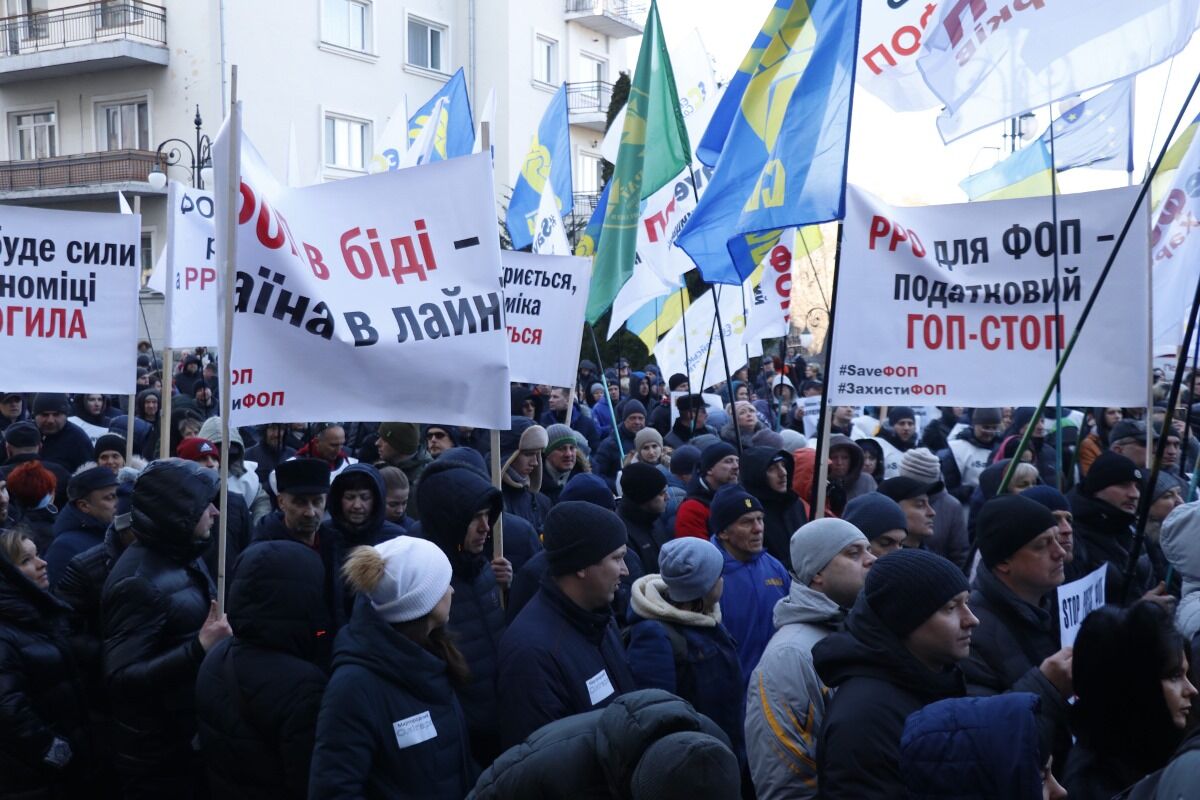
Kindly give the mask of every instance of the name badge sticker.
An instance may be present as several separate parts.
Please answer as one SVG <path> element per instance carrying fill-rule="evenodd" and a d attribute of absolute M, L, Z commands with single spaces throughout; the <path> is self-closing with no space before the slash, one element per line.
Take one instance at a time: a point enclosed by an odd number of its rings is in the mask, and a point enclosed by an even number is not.
<path fill-rule="evenodd" d="M 404 749 L 435 738 L 437 733 L 428 710 L 420 714 L 394 722 L 393 727 L 399 749 Z"/>

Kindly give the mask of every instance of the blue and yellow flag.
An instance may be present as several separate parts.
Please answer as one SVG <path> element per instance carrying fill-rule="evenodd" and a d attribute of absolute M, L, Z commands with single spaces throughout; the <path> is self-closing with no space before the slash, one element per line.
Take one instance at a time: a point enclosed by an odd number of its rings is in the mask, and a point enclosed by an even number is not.
<path fill-rule="evenodd" d="M 1047 145 L 1040 139 L 1019 150 L 989 169 L 966 178 L 959 183 L 971 201 L 1007 199 L 1048 195 L 1053 190 L 1054 182 L 1050 156 Z"/>
<path fill-rule="evenodd" d="M 547 179 L 551 181 L 551 186 L 557 202 L 560 216 L 565 218 L 573 210 L 573 196 L 566 87 L 563 83 L 551 100 L 534 136 L 514 188 L 507 211 L 506 224 L 514 249 L 522 249 L 532 244 L 532 235 L 541 195 Z"/>
<path fill-rule="evenodd" d="M 1082 167 L 1133 171 L 1132 138 L 1132 79 L 1117 82 L 1103 92 L 1074 105 L 1058 117 L 1040 138 L 1049 149 L 1052 130 L 1054 139 L 1053 158 L 1057 172 Z"/>
<path fill-rule="evenodd" d="M 649 352 L 653 350 L 659 338 L 669 332 L 681 318 L 683 313 L 690 306 L 690 297 L 685 286 L 665 297 L 659 297 L 649 301 L 628 318 L 625 324 L 626 329 L 639 337 Z"/>
<path fill-rule="evenodd" d="M 593 257 L 599 240 L 605 217 L 608 200 L 609 191 L 611 183 L 606 184 L 599 197 L 595 208 L 581 236 L 577 242 L 574 251 L 574 256 L 585 257 Z"/>
<path fill-rule="evenodd" d="M 704 135 L 710 149 L 721 145 L 711 183 L 675 243 L 689 254 L 706 280 L 715 283 L 741 284 L 779 239 L 784 229 L 839 219 L 844 216 L 845 179 L 860 3 L 843 0 L 795 0 L 777 2 Z M 734 113 L 728 113 L 730 98 L 744 87 Z M 723 138 L 716 126 L 730 125 Z"/>
<path fill-rule="evenodd" d="M 408 121 L 408 141 L 410 148 L 418 137 L 433 111 L 438 100 L 444 96 L 447 100 L 444 110 L 438 119 L 431 162 L 472 154 L 475 138 L 474 124 L 462 68 L 460 68 L 445 85 L 434 94 Z"/>

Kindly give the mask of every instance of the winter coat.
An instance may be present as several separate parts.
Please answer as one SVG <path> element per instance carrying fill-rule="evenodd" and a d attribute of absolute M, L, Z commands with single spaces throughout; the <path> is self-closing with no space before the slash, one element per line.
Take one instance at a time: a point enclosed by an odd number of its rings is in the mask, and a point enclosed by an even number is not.
<path fill-rule="evenodd" d="M 618 696 L 635 688 L 612 613 L 607 609 L 595 611 L 579 607 L 563 593 L 551 577 L 545 577 L 535 595 L 510 624 L 501 640 L 499 674 L 501 741 L 506 748 L 519 743 L 535 730 L 548 722 L 608 704 Z"/>
<path fill-rule="evenodd" d="M 1123 596 L 1124 575 L 1127 567 L 1133 539 L 1132 524 L 1135 517 L 1101 500 L 1083 495 L 1076 487 L 1068 495 L 1073 517 L 1072 524 L 1074 531 L 1074 556 L 1071 566 L 1080 576 L 1086 576 L 1101 566 L 1107 566 L 1105 583 L 1106 603 L 1124 605 L 1126 597 L 1131 601 L 1137 600 L 1154 586 L 1152 566 L 1144 551 L 1138 561 L 1130 591 Z"/>
<path fill-rule="evenodd" d="M 1070 744 L 1067 723 L 1068 706 L 1066 700 L 1039 668 L 1042 661 L 1060 649 L 1057 615 L 1054 611 L 1052 592 L 1045 607 L 1035 607 L 1020 599 L 985 566 L 981 564 L 976 574 L 969 601 L 971 610 L 981 623 L 972 633 L 970 656 L 960 663 L 970 695 L 984 696 L 1013 691 L 1030 692 L 1040 698 L 1039 726 L 1046 742 L 1054 742 L 1055 764 L 1061 767 Z"/>
<path fill-rule="evenodd" d="M 652 513 L 623 498 L 617 504 L 617 513 L 625 525 L 627 533 L 627 546 L 640 560 L 643 576 L 658 572 L 658 560 L 661 547 L 673 538 L 672 531 L 664 526 L 662 515 Z"/>
<path fill-rule="evenodd" d="M 511 484 L 506 474 L 502 486 L 503 504 L 504 510 L 527 521 L 540 535 L 545 519 L 553 504 L 550 499 L 539 491 L 524 487 Z"/>
<path fill-rule="evenodd" d="M 973 489 L 978 486 L 981 473 L 987 468 L 998 443 L 996 440 L 986 444 L 980 442 L 975 438 L 973 428 L 968 428 L 949 442 L 947 448 L 937 453 L 941 464 L 941 471 L 947 490 L 952 492 L 956 498 L 962 501 L 968 500 Z"/>
<path fill-rule="evenodd" d="M 795 800 L 817 797 L 817 736 L 824 718 L 829 693 L 817 675 L 813 662 L 812 649 L 815 644 L 838 629 L 846 612 L 822 593 L 793 580 L 787 597 L 775 604 L 773 615 L 775 631 L 750 678 L 746 699 L 745 735 L 750 771 L 759 800 Z"/>
<path fill-rule="evenodd" d="M 544 550 L 540 550 L 518 571 L 514 565 L 514 579 L 509 595 L 507 611 L 507 619 L 510 624 L 529 601 L 538 594 L 541 584 L 549 574 L 549 560 Z M 627 620 L 632 584 L 644 574 L 641 560 L 632 549 L 627 548 L 624 559 L 628 574 L 620 579 L 618 589 L 611 604 L 614 618 L 620 626 Z"/>
<path fill-rule="evenodd" d="M 922 800 L 1038 800 L 1043 797 L 1041 769 L 1044 761 L 1035 725 L 1030 724 L 1029 717 L 1037 712 L 1039 698 L 1026 692 L 1015 692 L 987 700 L 963 698 L 933 703 L 911 718 L 905 726 L 901 742 L 901 769 L 907 789 L 903 797 Z"/>
<path fill-rule="evenodd" d="M 45 556 L 51 588 L 56 589 L 69 561 L 75 556 L 88 549 L 102 543 L 107 524 L 79 510 L 75 505 L 71 504 L 61 510 L 55 520 L 54 539 Z"/>
<path fill-rule="evenodd" d="M 710 513 L 710 504 L 715 493 L 697 473 L 693 475 L 688 485 L 686 498 L 680 505 L 676 515 L 674 530 L 675 537 L 690 536 L 701 538 L 709 538 L 708 522 Z"/>
<path fill-rule="evenodd" d="M 808 521 L 804 505 L 792 488 L 795 466 L 791 453 L 766 447 L 756 447 L 745 450 L 741 462 L 741 474 L 744 488 L 763 504 L 764 546 L 769 554 L 786 566 L 791 563 L 790 542 L 792 534 Z M 767 482 L 766 472 L 771 460 L 780 455 L 786 472 L 785 491 L 781 493 L 772 490 Z M 861 450 L 859 450 L 859 464 L 861 468 Z"/>
<path fill-rule="evenodd" d="M 635 434 L 629 432 L 622 423 L 617 429 L 617 434 L 611 434 L 603 440 L 593 452 L 591 460 L 592 471 L 604 479 L 615 495 L 617 489 L 616 482 L 618 473 L 621 469 L 623 455 L 635 450 Z M 620 437 L 620 447 L 618 447 L 617 438 L 618 433 Z"/>
<path fill-rule="evenodd" d="M 489 518 L 493 520 L 500 514 L 501 495 L 482 474 L 459 463 L 438 460 L 426 470 L 420 505 L 423 532 L 443 550 L 452 565 L 451 586 L 454 590 L 447 630 L 467 662 L 471 675 L 469 683 L 456 689 L 466 717 L 474 757 L 481 763 L 489 763 L 500 753 L 497 690 L 499 646 L 505 627 L 505 612 L 500 600 L 500 591 L 490 562 L 491 542 L 487 541 L 481 554 L 466 553 L 462 548 L 467 529 L 474 515 L 481 509 L 489 508 Z"/>
<path fill-rule="evenodd" d="M 930 495 L 928 499 L 936 514 L 933 523 L 934 532 L 927 545 L 928 549 L 948 559 L 961 569 L 965 568 L 970 547 L 968 536 L 967 513 L 963 505 L 951 494 L 943 490 Z"/>
<path fill-rule="evenodd" d="M 110 526 L 106 531 L 101 543 L 73 557 L 68 563 L 55 589 L 55 594 L 70 606 L 78 616 L 82 618 L 89 633 L 98 639 L 101 635 L 101 595 L 111 569 L 125 549 L 116 530 Z"/>
<path fill-rule="evenodd" d="M 9 501 L 9 512 L 15 521 L 19 521 L 35 545 L 40 556 L 45 559 L 53 545 L 54 537 L 54 528 L 58 514 L 57 509 L 51 504 L 29 509 L 23 509 L 17 503 Z M 0 521 L 0 527 L 7 527 L 6 521 Z"/>
<path fill-rule="evenodd" d="M 105 678 L 114 707 L 116 767 L 127 776 L 171 776 L 181 788 L 192 784 L 190 773 L 197 766 L 191 744 L 196 732 L 194 679 L 205 654 L 198 637 L 216 590 L 198 555 L 208 543 L 193 541 L 193 526 L 215 493 L 215 485 L 180 467 L 144 473 L 138 478 L 138 491 L 145 494 L 148 506 L 170 510 L 170 518 L 159 524 L 134 509 L 132 522 L 138 539 L 121 554 L 106 580 L 101 599 Z"/>
<path fill-rule="evenodd" d="M 548 498 L 552 504 L 557 504 L 560 495 L 567 482 L 577 475 L 591 472 L 590 462 L 582 450 L 576 450 L 576 461 L 569 473 L 563 474 L 556 471 L 547 461 L 543 460 L 543 477 L 540 492 Z"/>
<path fill-rule="evenodd" d="M 505 752 L 479 779 L 467 800 L 508 800 L 542 798 L 558 798 L 574 800 L 606 800 L 630 797 L 630 786 L 634 771 L 647 749 L 661 738 L 682 731 L 702 732 L 728 743 L 721 729 L 685 701 L 655 689 L 647 689 L 622 695 L 605 708 L 577 714 L 548 724 L 534 732 L 522 743 Z"/>
<path fill-rule="evenodd" d="M 93 454 L 93 445 L 89 436 L 79 426 L 67 421 L 63 429 L 54 434 L 44 435 L 40 455 L 41 460 L 57 463 L 69 473 L 73 473 L 85 462 L 92 460 Z"/>
<path fill-rule="evenodd" d="M 828 705 L 818 739 L 818 796 L 830 800 L 890 800 L 903 796 L 904 782 L 900 772 L 900 741 L 906 718 L 913 712 L 936 700 L 965 695 L 966 687 L 962 672 L 955 666 L 938 673 L 930 670 L 912 655 L 897 636 L 885 627 L 868 605 L 862 593 L 846 620 L 846 630 L 826 637 L 813 647 L 813 658 L 819 679 L 835 691 Z"/>
<path fill-rule="evenodd" d="M 634 583 L 628 635 L 627 655 L 631 672 L 638 689 L 658 688 L 685 699 L 700 713 L 710 718 L 724 731 L 739 762 L 744 765 L 746 758 L 743 729 L 745 696 L 740 689 L 744 684 L 735 644 L 729 632 L 721 623 L 721 610 L 719 604 L 709 613 L 686 611 L 671 605 L 665 598 L 667 587 L 661 576 L 650 574 Z"/>
<path fill-rule="evenodd" d="M 294 448 L 284 446 L 278 449 L 272 447 L 264 440 L 246 450 L 244 456 L 245 463 L 254 462 L 255 470 L 262 486 L 269 487 L 269 479 L 278 464 L 295 457 L 296 453 Z"/>
<path fill-rule="evenodd" d="M 1065 767 L 1065 773 L 1061 782 L 1071 798 L 1111 798 L 1142 779 L 1146 772 L 1123 760 L 1098 753 L 1082 742 L 1076 742 L 1072 748 Z M 1177 800 L 1178 795 L 1170 795 L 1168 800 Z M 1191 780 L 1193 787 L 1197 776 L 1193 774 Z"/>
<path fill-rule="evenodd" d="M 725 580 L 721 603 L 724 624 L 736 641 L 743 678 L 748 680 L 774 631 L 772 615 L 776 603 L 790 593 L 791 577 L 784 565 L 764 550 L 745 562 L 735 559 L 713 536 L 712 541 L 724 558 L 723 575 Z"/>
<path fill-rule="evenodd" d="M 863 449 L 849 437 L 839 434 L 834 434 L 830 436 L 829 450 L 838 447 L 846 449 L 850 457 L 850 464 L 848 473 L 841 479 L 830 479 L 832 483 L 843 491 L 847 502 L 861 495 L 870 493 L 877 489 L 877 485 L 873 476 L 862 473 L 863 463 Z"/>
<path fill-rule="evenodd" d="M 679 417 L 673 424 L 668 433 L 664 435 L 664 446 L 673 449 L 677 449 L 698 436 L 706 435 L 716 435 L 717 431 L 709 425 L 696 425 Z"/>
<path fill-rule="evenodd" d="M 223 510 L 227 518 L 227 536 L 226 575 L 227 581 L 232 581 L 234 567 L 240 555 L 249 545 L 252 539 L 252 523 L 247 503 L 240 494 L 231 489 L 227 494 L 227 509 Z M 201 555 L 209 575 L 215 579 L 219 571 L 219 544 L 216 532 L 217 528 L 215 523 L 208 544 Z M 214 505 L 218 505 L 220 498 L 214 498 Z"/>
<path fill-rule="evenodd" d="M 197 712 L 200 741 L 214 797 L 306 797 L 316 721 L 327 677 L 323 668 L 329 653 L 328 612 L 316 587 L 323 583 L 323 570 L 318 556 L 299 542 L 262 542 L 244 553 L 229 595 L 228 613 L 235 635 L 217 644 L 204 658 L 196 682 Z"/>
<path fill-rule="evenodd" d="M 47 592 L 38 588 L 4 557 L 0 555 L 0 796 L 7 798 L 87 797 L 87 781 L 92 747 L 89 740 L 87 702 L 84 684 L 68 639 L 70 609 Z M 60 770 L 43 761 L 56 737 L 66 741 L 72 752 L 71 760 Z"/>
<path fill-rule="evenodd" d="M 346 609 L 353 607 L 353 599 L 343 583 L 341 568 L 346 552 L 337 531 L 326 523 L 322 523 L 317 532 L 313 549 L 320 555 L 325 570 L 324 595 L 330 614 L 332 629 L 337 631 L 345 623 L 349 616 Z M 285 528 L 282 511 L 276 510 L 261 520 L 255 529 L 253 542 L 278 540 L 299 541 Z"/>
<path fill-rule="evenodd" d="M 343 470 L 331 482 L 327 506 L 332 526 L 337 532 L 345 552 L 361 545 L 375 545 L 404 534 L 404 529 L 386 520 L 386 489 L 379 471 L 367 464 L 355 463 Z M 372 512 L 364 524 L 358 527 L 352 526 L 342 513 L 341 503 L 349 478 L 355 475 L 365 475 L 370 479 L 373 496 Z M 353 604 L 348 604 L 346 614 L 350 613 Z"/>
<path fill-rule="evenodd" d="M 469 752 L 466 723 L 444 661 L 401 634 L 382 619 L 365 597 L 358 597 L 350 623 L 339 632 L 334 646 L 333 673 L 321 702 L 309 781 L 309 797 L 331 800 L 338 798 L 409 798 L 457 800 L 468 792 L 478 774 Z"/>

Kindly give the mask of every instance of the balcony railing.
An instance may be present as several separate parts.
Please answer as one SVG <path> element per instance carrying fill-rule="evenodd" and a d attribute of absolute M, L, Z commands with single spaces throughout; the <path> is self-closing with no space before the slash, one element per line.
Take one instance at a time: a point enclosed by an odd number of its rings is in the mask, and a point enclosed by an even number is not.
<path fill-rule="evenodd" d="M 648 11 L 648 4 L 639 0 L 566 0 L 565 12 L 569 14 L 591 13 L 628 19 L 640 26 Z"/>
<path fill-rule="evenodd" d="M 166 46 L 166 8 L 134 0 L 101 1 L 40 12 L 0 18 L 0 56 L 21 55 L 82 45 L 121 40 L 134 41 L 152 45 Z"/>
<path fill-rule="evenodd" d="M 573 194 L 573 214 L 584 218 L 585 220 L 589 219 L 594 212 L 598 204 L 601 192 L 577 192 Z"/>
<path fill-rule="evenodd" d="M 87 153 L 32 160 L 0 162 L 0 191 L 13 191 L 95 185 L 99 184 L 146 181 L 150 172 L 156 169 L 163 170 L 158 154 L 151 151 L 126 149 L 92 153 Z"/>
<path fill-rule="evenodd" d="M 567 83 L 568 112 L 574 114 L 607 114 L 608 109 L 611 99 L 613 87 L 612 83 L 601 81 L 589 81 L 591 82 Z"/>

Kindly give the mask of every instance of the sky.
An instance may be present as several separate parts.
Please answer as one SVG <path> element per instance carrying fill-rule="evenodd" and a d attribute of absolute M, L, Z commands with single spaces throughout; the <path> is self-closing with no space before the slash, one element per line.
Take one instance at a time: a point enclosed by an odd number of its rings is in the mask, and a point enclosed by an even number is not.
<path fill-rule="evenodd" d="M 875 97 L 860 89 L 855 96 L 848 170 L 849 180 L 894 205 L 918 205 L 966 202 L 966 195 L 957 185 L 961 179 L 994 165 L 1008 149 L 1000 123 L 944 146 L 935 127 L 937 111 L 896 113 Z M 694 27 L 714 60 L 718 79 L 727 79 L 736 69 L 773 4 L 772 0 L 740 0 L 736 5 L 726 0 L 659 0 L 661 22 L 670 39 Z M 1200 36 L 1194 36 L 1187 47 L 1172 60 L 1138 75 L 1135 90 L 1134 180 L 1139 181 L 1148 162 L 1157 153 L 1200 66 Z M 1066 171 L 1060 178 L 1060 191 L 1067 193 L 1122 186 L 1128 182 L 1124 171 L 1084 169 Z M 1041 109 L 1033 136 L 1039 135 L 1049 123 L 1049 112 Z M 1200 100 L 1194 100 L 1180 129 L 1200 112 Z M 636 62 L 638 38 L 634 40 L 630 63 Z"/>

